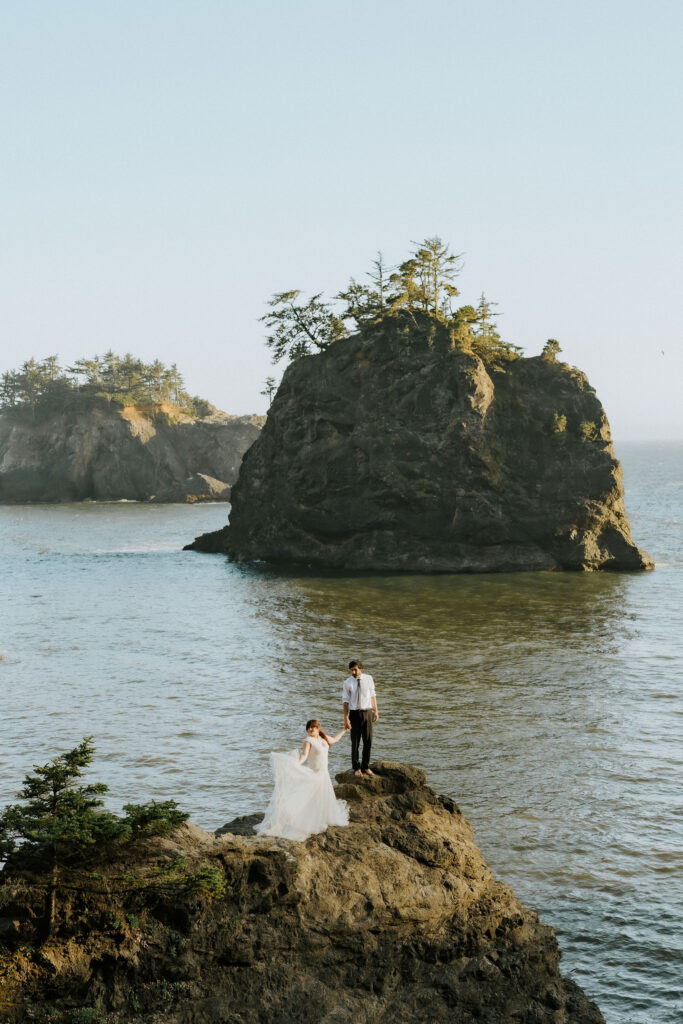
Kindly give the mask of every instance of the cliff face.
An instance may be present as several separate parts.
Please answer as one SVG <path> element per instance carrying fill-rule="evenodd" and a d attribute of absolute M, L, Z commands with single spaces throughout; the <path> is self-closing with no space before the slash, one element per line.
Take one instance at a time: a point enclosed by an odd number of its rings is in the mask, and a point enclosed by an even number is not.
<path fill-rule="evenodd" d="M 105 400 L 94 400 L 87 408 L 58 413 L 33 424 L 25 420 L 18 422 L 7 414 L 0 416 L 0 502 L 51 502 L 122 499 L 167 501 L 228 500 L 244 452 L 258 436 L 264 417 L 255 416 L 234 417 L 218 411 L 203 418 L 175 417 L 170 407 L 147 412 L 137 407 L 122 408 Z"/>
<path fill-rule="evenodd" d="M 349 801 L 352 822 L 300 843 L 253 836 L 252 819 L 237 819 L 213 836 L 185 825 L 170 839 L 151 839 L 138 844 L 128 859 L 92 864 L 88 877 L 75 871 L 63 881 L 57 934 L 37 949 L 34 936 L 42 891 L 35 876 L 2 874 L 0 890 L 4 917 L 0 921 L 0 998 L 6 1019 L 68 1021 L 106 1019 L 109 1024 L 226 1024 L 255 1024 L 267 1021 L 348 1024 L 474 1024 L 605 1024 L 600 1011 L 574 983 L 560 975 L 558 947 L 552 929 L 541 923 L 487 867 L 456 804 L 430 791 L 421 770 L 388 762 L 376 766 L 378 778 L 357 780 L 350 772 L 338 777 L 337 795 Z"/>
<path fill-rule="evenodd" d="M 387 326 L 338 342 L 319 355 L 303 358 L 288 367 L 260 437 L 245 457 L 233 494 L 229 527 L 196 540 L 195 548 L 225 552 L 239 560 L 262 559 L 348 569 L 472 572 L 543 569 L 644 569 L 654 563 L 633 544 L 624 505 L 621 468 L 613 452 L 605 412 L 584 375 L 563 364 L 538 358 L 512 360 L 501 372 L 488 371 L 478 357 L 452 349 L 446 336 L 425 337 Z"/>

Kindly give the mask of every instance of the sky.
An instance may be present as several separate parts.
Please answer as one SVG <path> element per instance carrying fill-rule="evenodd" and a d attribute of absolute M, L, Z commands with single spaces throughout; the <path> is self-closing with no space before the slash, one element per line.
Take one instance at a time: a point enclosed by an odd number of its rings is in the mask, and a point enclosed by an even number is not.
<path fill-rule="evenodd" d="M 412 242 L 438 234 L 466 259 L 459 283 L 463 302 L 476 303 L 482 291 L 498 305 L 501 336 L 535 356 L 549 337 L 559 339 L 565 360 L 585 371 L 604 405 L 615 439 L 683 439 L 681 316 L 683 138 L 680 128 L 683 4 L 667 0 L 580 0 L 560 5 L 541 0 L 139 0 L 1 0 L 0 16 L 0 372 L 56 352 L 63 364 L 109 349 L 178 364 L 189 390 L 231 413 L 265 412 L 265 377 L 284 371 L 272 365 L 260 318 L 272 293 L 295 288 L 332 297 L 354 276 L 361 279 L 379 249 L 391 264 L 408 257 Z"/>

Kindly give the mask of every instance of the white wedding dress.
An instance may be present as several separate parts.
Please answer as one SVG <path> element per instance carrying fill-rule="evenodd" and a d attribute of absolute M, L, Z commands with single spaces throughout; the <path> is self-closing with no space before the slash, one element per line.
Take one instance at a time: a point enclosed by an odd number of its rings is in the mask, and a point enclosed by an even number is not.
<path fill-rule="evenodd" d="M 328 745 L 322 738 L 307 736 L 306 740 L 311 746 L 308 759 L 310 766 L 298 763 L 299 752 L 271 753 L 270 757 L 274 773 L 274 789 L 263 821 L 254 829 L 259 834 L 280 837 L 301 842 L 311 835 L 322 832 L 330 825 L 349 825 L 349 814 L 346 802 L 336 799 L 328 770 Z"/>

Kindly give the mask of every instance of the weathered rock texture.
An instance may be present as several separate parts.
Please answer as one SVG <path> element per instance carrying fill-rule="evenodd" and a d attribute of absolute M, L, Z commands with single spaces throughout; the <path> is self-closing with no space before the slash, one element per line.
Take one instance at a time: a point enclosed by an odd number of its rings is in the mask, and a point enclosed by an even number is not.
<path fill-rule="evenodd" d="M 146 411 L 136 406 L 123 408 L 104 399 L 95 399 L 84 407 L 57 414 L 33 424 L 25 419 L 18 421 L 7 414 L 0 416 L 0 502 L 55 502 L 91 500 L 152 500 L 168 502 L 210 500 L 228 500 L 243 454 L 258 435 L 264 419 L 258 416 L 231 416 L 215 410 L 204 418 L 181 417 L 170 407 L 154 407 Z"/>
<path fill-rule="evenodd" d="M 467 572 L 560 569 L 651 569 L 652 562 L 632 541 L 624 505 L 621 468 L 613 452 L 607 420 L 599 400 L 583 374 L 562 363 L 535 358 L 513 360 L 501 371 L 488 371 L 478 357 L 453 349 L 445 332 L 431 338 L 387 325 L 337 343 L 322 353 L 295 361 L 286 372 L 260 437 L 245 457 L 233 494 L 229 527 L 194 541 L 198 550 L 223 551 L 238 560 L 264 560 L 349 569 Z"/>
<path fill-rule="evenodd" d="M 238 819 L 215 836 L 186 825 L 169 840 L 153 839 L 135 847 L 136 860 L 96 865 L 97 873 L 63 890 L 59 931 L 36 952 L 31 913 L 39 913 L 38 887 L 23 891 L 19 880 L 4 878 L 0 999 L 7 1019 L 44 1019 L 48 1002 L 56 1020 L 73 1020 L 74 1009 L 90 1007 L 109 1022 L 183 1024 L 261 1024 L 268 1022 L 347 1024 L 475 1024 L 604 1024 L 601 1013 L 576 984 L 559 974 L 559 950 L 553 932 L 489 871 L 456 804 L 426 788 L 424 773 L 412 767 L 387 763 L 373 766 L 382 774 L 372 781 L 342 774 L 336 793 L 349 801 L 352 822 L 300 843 L 254 836 L 248 819 Z M 226 886 L 223 895 L 203 896 L 196 880 L 211 867 Z"/>

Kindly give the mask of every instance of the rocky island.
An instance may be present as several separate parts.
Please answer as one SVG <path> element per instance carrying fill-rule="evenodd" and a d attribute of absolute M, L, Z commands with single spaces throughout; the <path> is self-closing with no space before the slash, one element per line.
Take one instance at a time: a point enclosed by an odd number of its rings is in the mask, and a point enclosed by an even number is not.
<path fill-rule="evenodd" d="M 104 359 L 82 360 L 72 371 L 63 372 L 53 359 L 26 362 L 19 372 L 4 374 L 0 398 L 0 503 L 127 500 L 169 502 L 228 500 L 244 453 L 258 435 L 265 418 L 258 416 L 231 416 L 186 393 L 178 371 L 158 363 L 147 366 L 136 359 L 107 353 Z"/>
<path fill-rule="evenodd" d="M 654 563 L 633 542 L 625 509 L 621 467 L 614 454 L 605 411 L 584 374 L 557 359 L 558 344 L 549 342 L 541 356 L 529 358 L 467 339 L 467 323 L 447 322 L 419 310 L 384 315 L 316 353 L 296 358 L 286 370 L 259 438 L 246 454 L 233 493 L 229 526 L 195 540 L 193 549 L 226 553 L 237 561 L 262 560 L 355 571 L 470 572 L 536 570 L 649 569 Z"/>
<path fill-rule="evenodd" d="M 358 779 L 350 772 L 338 776 L 337 795 L 350 803 L 350 826 L 333 828 L 302 843 L 256 836 L 252 827 L 263 815 L 236 819 L 212 835 L 184 822 L 164 836 L 138 826 L 134 834 L 62 865 L 56 916 L 49 938 L 39 936 L 48 881 L 39 861 L 13 853 L 0 876 L 0 996 L 3 1020 L 95 1024 L 259 1024 L 263 1022 L 359 1024 L 475 1024 L 605 1024 L 598 1007 L 559 970 L 560 952 L 553 932 L 490 872 L 456 803 L 431 791 L 421 769 L 395 763 L 378 763 L 376 779 Z M 134 824 L 153 820 L 143 807 L 128 808 Z"/>

